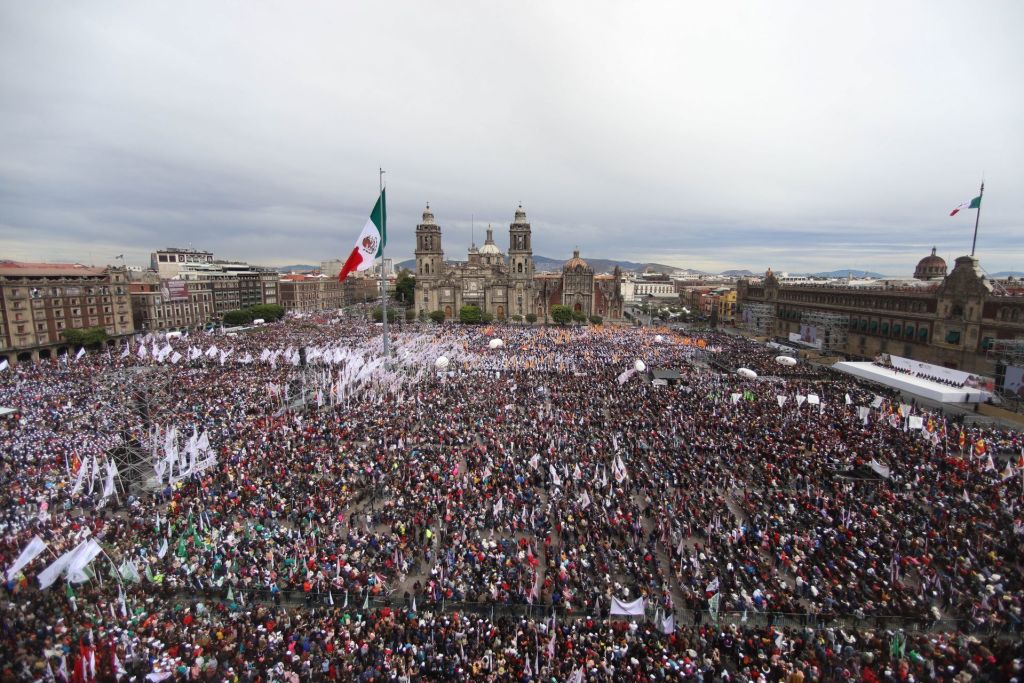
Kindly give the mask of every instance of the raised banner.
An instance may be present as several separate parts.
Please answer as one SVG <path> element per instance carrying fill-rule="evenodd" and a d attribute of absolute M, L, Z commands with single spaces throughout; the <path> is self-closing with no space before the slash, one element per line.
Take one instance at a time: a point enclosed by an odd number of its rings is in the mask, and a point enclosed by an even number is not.
<path fill-rule="evenodd" d="M 645 601 L 642 597 L 630 602 L 623 602 L 613 597 L 611 603 L 610 614 L 613 616 L 643 616 L 645 612 Z"/>

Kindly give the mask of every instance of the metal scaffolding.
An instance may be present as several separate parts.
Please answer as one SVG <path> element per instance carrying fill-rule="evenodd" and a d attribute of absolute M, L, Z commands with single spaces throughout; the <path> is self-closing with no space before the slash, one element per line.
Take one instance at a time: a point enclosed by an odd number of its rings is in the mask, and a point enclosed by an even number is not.
<path fill-rule="evenodd" d="M 822 343 L 822 351 L 829 351 L 840 349 L 845 350 L 849 326 L 849 316 L 845 314 L 811 310 L 802 312 L 801 317 L 801 324 L 817 327 L 816 336 Z"/>
<path fill-rule="evenodd" d="M 740 315 L 743 327 L 755 333 L 756 335 L 770 337 L 773 333 L 775 318 L 775 309 L 774 305 L 769 303 L 745 302 Z"/>

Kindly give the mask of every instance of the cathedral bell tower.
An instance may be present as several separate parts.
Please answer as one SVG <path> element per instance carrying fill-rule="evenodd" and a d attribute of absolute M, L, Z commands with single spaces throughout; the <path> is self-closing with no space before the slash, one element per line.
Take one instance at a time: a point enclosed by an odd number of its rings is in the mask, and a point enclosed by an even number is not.
<path fill-rule="evenodd" d="M 441 232 L 428 203 L 422 215 L 422 221 L 416 228 L 416 248 L 415 252 L 416 268 L 416 309 L 422 312 L 428 312 L 437 308 L 437 294 L 435 289 L 443 274 L 443 263 L 444 257 L 441 241 Z"/>
<path fill-rule="evenodd" d="M 515 213 L 514 221 L 510 224 L 509 263 L 509 284 L 510 308 L 513 314 L 524 315 L 534 312 L 534 264 L 532 254 L 532 245 L 531 226 L 527 219 L 521 203 Z"/>

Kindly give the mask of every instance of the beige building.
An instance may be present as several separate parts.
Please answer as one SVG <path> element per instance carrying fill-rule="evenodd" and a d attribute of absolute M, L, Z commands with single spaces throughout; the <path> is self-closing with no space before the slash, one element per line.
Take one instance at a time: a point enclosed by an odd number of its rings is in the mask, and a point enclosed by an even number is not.
<path fill-rule="evenodd" d="M 98 268 L 72 264 L 25 263 L 6 261 L 0 263 L 0 358 L 11 363 L 49 358 L 72 350 L 62 336 L 64 330 L 103 327 L 108 335 L 108 344 L 113 345 L 117 339 L 133 332 L 134 327 L 128 287 L 127 271 L 123 268 Z"/>
<path fill-rule="evenodd" d="M 151 269 L 159 274 L 161 279 L 170 279 L 176 277 L 182 268 L 190 264 L 204 264 L 213 262 L 213 253 L 207 251 L 170 247 L 151 253 Z"/>
<path fill-rule="evenodd" d="M 216 318 L 213 284 L 210 280 L 161 280 L 156 272 L 145 271 L 134 276 L 130 286 L 132 309 L 137 331 L 145 332 L 196 329 L 212 321 Z"/>

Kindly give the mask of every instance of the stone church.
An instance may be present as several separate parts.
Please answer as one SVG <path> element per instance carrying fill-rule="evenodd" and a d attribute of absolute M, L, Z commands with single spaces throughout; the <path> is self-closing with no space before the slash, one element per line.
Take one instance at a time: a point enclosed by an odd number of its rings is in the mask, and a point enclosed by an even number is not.
<path fill-rule="evenodd" d="M 533 314 L 543 321 L 549 314 L 551 305 L 563 304 L 587 316 L 596 315 L 613 320 L 622 318 L 621 272 L 617 266 L 612 276 L 595 276 L 593 269 L 574 252 L 573 258 L 566 262 L 560 274 L 537 274 L 534 267 L 531 226 L 521 205 L 517 209 L 509 230 L 509 249 L 506 256 L 495 243 L 492 229 L 488 227 L 484 246 L 470 245 L 466 262 L 445 262 L 441 231 L 428 204 L 423 214 L 422 221 L 416 228 L 416 283 L 415 296 L 417 313 L 426 314 L 436 310 L 443 311 L 447 319 L 456 319 L 462 306 L 475 305 L 500 320 Z"/>

